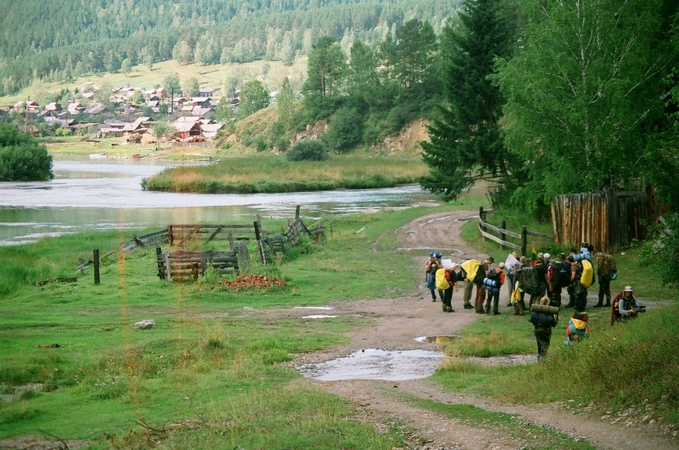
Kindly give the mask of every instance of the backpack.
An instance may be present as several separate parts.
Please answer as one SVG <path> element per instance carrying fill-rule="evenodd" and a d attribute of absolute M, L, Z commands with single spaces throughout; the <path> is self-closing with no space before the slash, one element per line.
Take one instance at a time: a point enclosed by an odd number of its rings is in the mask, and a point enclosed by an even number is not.
<path fill-rule="evenodd" d="M 486 278 L 499 281 L 499 271 L 498 273 L 496 269 L 491 269 L 487 275 L 486 274 Z"/>
<path fill-rule="evenodd" d="M 514 280 L 518 281 L 522 291 L 531 295 L 539 295 L 542 291 L 536 268 L 534 267 L 524 267 L 526 268 L 518 269 L 515 273 Z"/>
<path fill-rule="evenodd" d="M 499 292 L 499 285 L 500 287 L 499 277 L 491 278 L 486 277 L 483 281 L 483 286 L 484 288 L 492 293 L 496 293 Z"/>
<path fill-rule="evenodd" d="M 467 278 L 467 274 L 466 270 L 460 267 L 460 271 L 457 274 L 457 281 L 465 281 Z"/>
<path fill-rule="evenodd" d="M 538 326 L 544 328 L 554 327 L 556 324 L 553 315 L 544 314 L 540 313 L 533 312 L 531 314 L 530 321 L 534 326 Z"/>
<path fill-rule="evenodd" d="M 473 282 L 478 284 L 482 283 L 486 276 L 483 263 L 481 264 L 478 269 L 475 277 L 473 281 Z"/>
<path fill-rule="evenodd" d="M 581 271 L 580 279 L 580 283 L 586 290 L 593 285 L 594 279 L 594 273 L 592 265 L 590 261 L 586 259 L 582 259 L 578 264 L 578 271 L 582 270 Z"/>
<path fill-rule="evenodd" d="M 563 288 L 567 287 L 570 283 L 571 273 L 571 268 L 569 263 L 564 261 L 560 263 L 555 263 L 553 267 L 553 276 L 554 284 L 558 287 Z"/>
<path fill-rule="evenodd" d="M 439 290 L 445 290 L 451 287 L 445 275 L 446 269 L 438 269 L 435 276 L 436 288 Z"/>

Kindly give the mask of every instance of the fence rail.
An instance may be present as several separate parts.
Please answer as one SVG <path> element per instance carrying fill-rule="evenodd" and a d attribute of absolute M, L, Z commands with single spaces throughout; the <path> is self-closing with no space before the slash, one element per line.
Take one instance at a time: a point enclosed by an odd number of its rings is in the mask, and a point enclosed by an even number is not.
<path fill-rule="evenodd" d="M 521 234 L 507 229 L 506 228 L 506 221 L 503 219 L 501 227 L 494 226 L 486 222 L 486 212 L 483 207 L 479 207 L 478 230 L 483 237 L 491 240 L 497 243 L 502 247 L 506 247 L 520 251 L 522 255 L 527 255 L 528 235 L 530 235 L 554 241 L 554 236 L 547 234 L 534 231 L 529 231 L 526 226 L 522 226 Z M 520 240 L 520 244 L 514 243 L 506 240 L 507 236 Z M 488 230 L 493 231 L 501 236 L 498 237 L 489 233 Z"/>

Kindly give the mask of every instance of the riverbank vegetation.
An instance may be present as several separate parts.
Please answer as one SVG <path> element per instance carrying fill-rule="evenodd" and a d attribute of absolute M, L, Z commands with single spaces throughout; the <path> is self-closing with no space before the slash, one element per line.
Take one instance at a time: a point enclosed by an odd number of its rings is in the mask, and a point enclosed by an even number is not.
<path fill-rule="evenodd" d="M 421 161 L 412 159 L 384 158 L 353 155 L 333 155 L 330 159 L 323 161 L 288 161 L 284 156 L 266 155 L 254 155 L 247 157 L 236 157 L 224 159 L 217 163 L 204 166 L 181 167 L 168 169 L 143 181 L 143 188 L 150 190 L 181 192 L 224 193 L 266 193 L 344 189 L 382 188 L 405 184 L 417 183 L 426 172 L 426 168 Z"/>
<path fill-rule="evenodd" d="M 0 125 L 0 181 L 45 181 L 53 178 L 52 167 L 52 158 L 48 153 L 46 147 L 38 142 L 35 138 L 20 132 L 17 128 L 11 125 Z"/>

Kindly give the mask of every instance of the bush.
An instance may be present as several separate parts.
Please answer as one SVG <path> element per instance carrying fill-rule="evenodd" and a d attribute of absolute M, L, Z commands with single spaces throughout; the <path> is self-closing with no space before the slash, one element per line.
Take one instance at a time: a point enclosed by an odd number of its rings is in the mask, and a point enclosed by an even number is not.
<path fill-rule="evenodd" d="M 286 158 L 290 161 L 322 161 L 328 159 L 329 155 L 325 144 L 319 140 L 303 140 L 293 145 L 286 153 Z"/>
<path fill-rule="evenodd" d="M 0 125 L 0 181 L 45 181 L 53 178 L 52 167 L 52 158 L 48 153 L 46 147 L 30 136 L 22 133 L 12 125 Z"/>
<path fill-rule="evenodd" d="M 350 149 L 361 143 L 363 131 L 363 118 L 357 109 L 343 107 L 336 112 L 335 116 L 330 124 L 330 128 L 323 138 L 330 148 L 340 153 Z"/>

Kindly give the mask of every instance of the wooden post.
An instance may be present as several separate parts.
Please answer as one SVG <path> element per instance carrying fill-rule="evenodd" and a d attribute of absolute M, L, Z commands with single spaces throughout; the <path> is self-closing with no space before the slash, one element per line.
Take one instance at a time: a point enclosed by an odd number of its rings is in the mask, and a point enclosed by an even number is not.
<path fill-rule="evenodd" d="M 485 215 L 484 210 L 482 206 L 480 206 L 479 209 L 479 217 L 481 221 L 485 223 Z M 481 227 L 484 232 L 487 231 L 485 225 L 482 225 Z"/>
<path fill-rule="evenodd" d="M 502 231 L 500 235 L 501 240 L 504 241 L 506 240 L 506 236 L 504 232 L 504 231 L 506 228 L 506 219 L 503 219 L 501 223 L 501 227 Z M 500 250 L 502 250 L 504 249 L 503 244 L 500 244 Z"/>
<path fill-rule="evenodd" d="M 258 249 L 260 262 L 263 264 L 267 264 L 266 257 L 263 246 L 261 240 L 261 235 L 260 231 L 259 224 L 256 220 L 254 224 L 256 240 Z"/>
<path fill-rule="evenodd" d="M 93 252 L 93 256 L 94 278 L 94 282 L 95 286 L 100 284 L 100 266 L 99 249 L 94 249 Z"/>
<path fill-rule="evenodd" d="M 299 219 L 300 215 L 300 205 L 298 205 L 296 206 L 295 215 L 295 219 Z"/>
<path fill-rule="evenodd" d="M 526 226 L 522 226 L 521 233 L 521 254 L 522 256 L 526 256 L 527 248 L 527 228 Z"/>
<path fill-rule="evenodd" d="M 161 247 L 156 247 L 156 259 L 158 267 L 158 276 L 160 280 L 162 280 L 166 279 L 166 269 L 162 268 L 165 267 L 165 263 Z"/>

